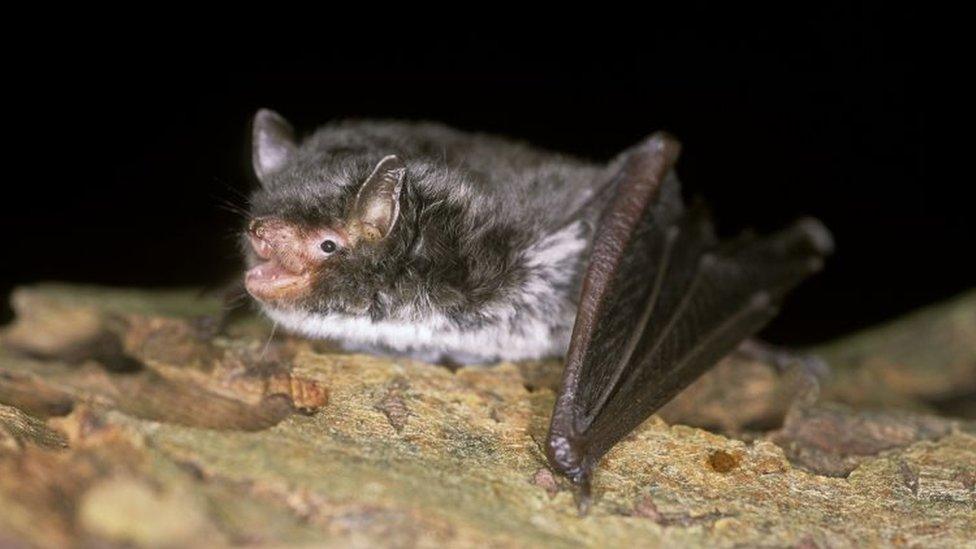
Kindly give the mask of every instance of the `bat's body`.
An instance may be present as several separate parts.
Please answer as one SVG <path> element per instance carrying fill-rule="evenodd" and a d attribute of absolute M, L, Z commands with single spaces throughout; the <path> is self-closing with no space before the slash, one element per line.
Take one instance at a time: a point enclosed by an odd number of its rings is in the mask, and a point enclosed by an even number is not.
<path fill-rule="evenodd" d="M 819 267 L 832 246 L 829 233 L 816 220 L 806 220 L 770 237 L 718 242 L 703 211 L 685 208 L 674 168 L 680 147 L 672 137 L 657 133 L 605 165 L 597 165 L 499 138 L 461 132 L 433 124 L 353 122 L 325 126 L 299 144 L 287 123 L 271 111 L 260 111 L 254 123 L 254 167 L 263 187 L 253 195 L 246 247 L 250 267 L 245 284 L 267 315 L 286 329 L 313 337 L 336 339 L 349 349 L 408 355 L 437 362 L 474 363 L 566 356 L 566 371 L 553 414 L 547 445 L 549 463 L 588 492 L 590 474 L 603 453 L 769 320 L 786 293 Z"/>
<path fill-rule="evenodd" d="M 349 349 L 409 355 L 435 362 L 480 363 L 565 356 L 575 318 L 580 284 L 600 207 L 608 198 L 606 168 L 497 138 L 465 133 L 435 124 L 356 122 L 325 126 L 294 149 L 289 163 L 267 178 L 267 189 L 255 197 L 253 211 L 256 215 L 279 217 L 312 227 L 340 217 L 360 185 L 384 156 L 396 153 L 412 176 L 402 197 L 399 218 L 381 256 L 355 258 L 360 268 L 345 273 L 344 288 L 332 290 L 326 282 L 292 304 L 263 302 L 265 312 L 282 327 L 312 337 L 336 339 Z"/>

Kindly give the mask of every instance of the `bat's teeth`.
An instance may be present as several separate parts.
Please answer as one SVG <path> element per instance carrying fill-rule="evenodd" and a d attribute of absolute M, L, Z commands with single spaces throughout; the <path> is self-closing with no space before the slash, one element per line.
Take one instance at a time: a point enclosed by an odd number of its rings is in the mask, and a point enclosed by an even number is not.
<path fill-rule="evenodd" d="M 251 295 L 264 302 L 295 297 L 307 291 L 311 279 L 304 274 L 292 272 L 284 268 L 281 264 L 274 260 L 270 260 L 253 267 L 245 274 L 245 287 Z"/>

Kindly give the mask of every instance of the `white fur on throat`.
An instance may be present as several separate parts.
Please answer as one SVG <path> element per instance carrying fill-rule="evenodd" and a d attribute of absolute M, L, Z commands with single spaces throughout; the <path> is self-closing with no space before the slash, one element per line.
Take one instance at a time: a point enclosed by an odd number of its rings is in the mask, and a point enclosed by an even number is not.
<path fill-rule="evenodd" d="M 353 348 L 368 348 L 372 345 L 384 346 L 404 354 L 443 355 L 452 356 L 456 354 L 489 361 L 496 360 L 523 360 L 563 353 L 569 341 L 552 342 L 549 326 L 537 320 L 529 322 L 518 335 L 495 325 L 475 330 L 461 330 L 442 317 L 438 316 L 419 322 L 381 321 L 374 322 L 368 317 L 333 314 L 317 314 L 267 309 L 268 316 L 285 328 L 308 337 L 339 340 Z"/>

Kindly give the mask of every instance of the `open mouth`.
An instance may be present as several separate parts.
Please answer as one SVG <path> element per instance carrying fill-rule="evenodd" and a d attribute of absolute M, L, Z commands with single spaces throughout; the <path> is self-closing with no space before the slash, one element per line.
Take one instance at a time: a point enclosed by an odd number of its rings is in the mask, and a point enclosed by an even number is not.
<path fill-rule="evenodd" d="M 285 269 L 276 261 L 272 259 L 263 262 L 248 270 L 245 277 L 245 285 L 247 289 L 253 296 L 263 300 L 280 299 L 289 295 L 292 290 L 303 289 L 307 284 L 308 276 L 303 273 L 294 273 Z"/>
<path fill-rule="evenodd" d="M 279 259 L 274 249 L 264 240 L 251 235 L 251 244 L 255 253 L 261 261 L 245 273 L 245 287 L 252 296 L 262 301 L 277 301 L 295 297 L 303 292 L 308 288 L 311 278 L 306 270 L 289 269 Z"/>

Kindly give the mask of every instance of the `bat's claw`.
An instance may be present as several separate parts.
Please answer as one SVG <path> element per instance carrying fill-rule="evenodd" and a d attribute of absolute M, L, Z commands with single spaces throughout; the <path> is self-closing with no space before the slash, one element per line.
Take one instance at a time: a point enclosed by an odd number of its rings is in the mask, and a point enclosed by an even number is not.
<path fill-rule="evenodd" d="M 591 471 L 587 470 L 580 473 L 571 480 L 577 489 L 577 509 L 580 517 L 587 516 L 592 503 L 591 480 Z"/>

